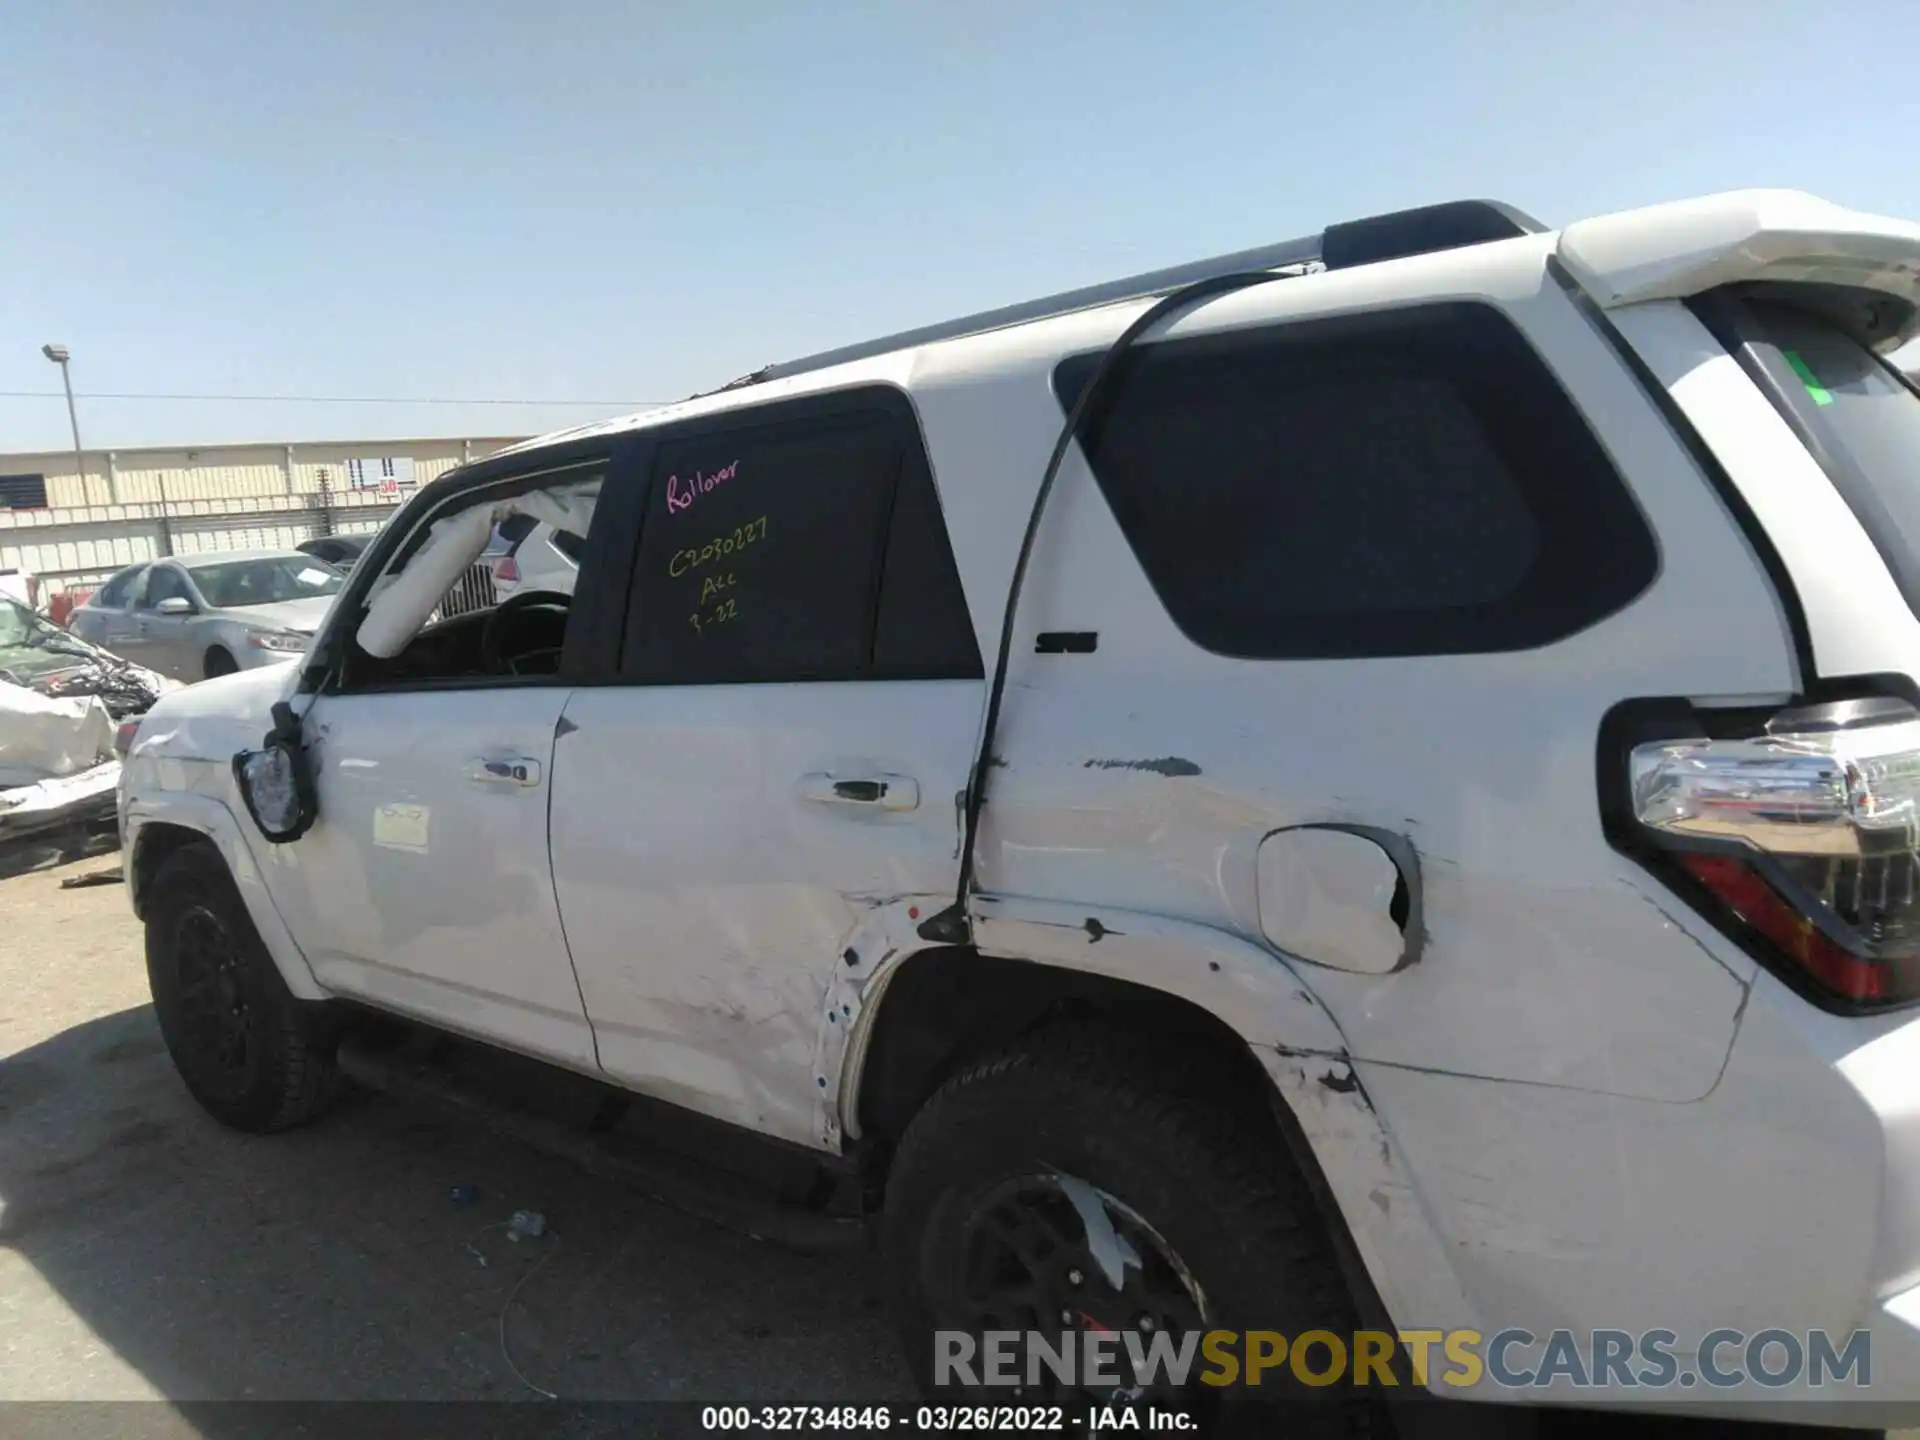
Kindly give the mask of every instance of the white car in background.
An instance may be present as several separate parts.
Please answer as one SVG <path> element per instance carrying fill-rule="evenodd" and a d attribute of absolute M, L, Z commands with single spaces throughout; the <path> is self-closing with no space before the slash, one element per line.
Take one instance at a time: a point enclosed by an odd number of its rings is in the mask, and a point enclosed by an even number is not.
<path fill-rule="evenodd" d="M 572 595 L 577 580 L 580 560 L 585 542 L 583 538 L 526 515 L 510 516 L 495 526 L 494 536 L 482 559 L 491 571 L 495 590 L 502 601 L 516 594 L 543 591 Z"/>

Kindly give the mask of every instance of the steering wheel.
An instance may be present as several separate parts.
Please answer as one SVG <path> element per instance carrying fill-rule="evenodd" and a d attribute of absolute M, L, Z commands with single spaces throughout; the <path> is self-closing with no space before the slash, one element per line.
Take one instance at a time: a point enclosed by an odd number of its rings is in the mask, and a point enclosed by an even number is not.
<path fill-rule="evenodd" d="M 518 674 L 517 662 L 539 655 L 559 654 L 559 647 L 548 647 L 526 652 L 511 659 L 504 657 L 501 651 L 501 624 L 510 615 L 529 609 L 542 608 L 558 610 L 564 616 L 570 609 L 572 597 L 564 592 L 538 590 L 523 592 L 510 596 L 491 611 L 482 629 L 480 640 L 481 661 L 487 674 Z"/>

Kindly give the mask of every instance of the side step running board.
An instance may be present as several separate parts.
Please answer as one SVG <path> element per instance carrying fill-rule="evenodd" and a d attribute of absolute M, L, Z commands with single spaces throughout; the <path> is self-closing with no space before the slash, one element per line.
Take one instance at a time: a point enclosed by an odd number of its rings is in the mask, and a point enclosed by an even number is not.
<path fill-rule="evenodd" d="M 342 1040 L 337 1059 L 341 1073 L 364 1087 L 493 1131 L 567 1160 L 590 1173 L 624 1184 L 671 1208 L 789 1250 L 807 1254 L 838 1253 L 863 1247 L 869 1238 L 862 1219 L 809 1210 L 783 1201 L 749 1180 L 708 1166 L 619 1131 L 590 1131 L 501 1105 L 464 1087 L 409 1046 L 382 1049 L 363 1045 L 350 1035 Z"/>

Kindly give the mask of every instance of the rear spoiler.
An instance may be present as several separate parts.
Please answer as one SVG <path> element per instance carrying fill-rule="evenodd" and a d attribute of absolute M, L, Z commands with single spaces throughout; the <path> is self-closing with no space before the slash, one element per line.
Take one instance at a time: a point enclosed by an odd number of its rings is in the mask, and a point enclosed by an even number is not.
<path fill-rule="evenodd" d="M 1824 286 L 1878 297 L 1887 303 L 1848 307 L 1849 328 L 1878 352 L 1892 352 L 1920 334 L 1920 225 L 1848 209 L 1799 191 L 1750 189 L 1601 216 L 1567 225 L 1558 236 L 1557 255 L 1587 293 L 1605 309 L 1653 300 L 1683 299 L 1726 285 L 1747 282 Z"/>

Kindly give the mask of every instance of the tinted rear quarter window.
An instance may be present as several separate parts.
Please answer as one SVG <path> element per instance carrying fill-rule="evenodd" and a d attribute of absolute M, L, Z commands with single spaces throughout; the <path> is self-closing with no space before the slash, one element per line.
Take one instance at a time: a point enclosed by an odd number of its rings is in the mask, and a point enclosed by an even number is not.
<path fill-rule="evenodd" d="M 1657 574 L 1657 550 L 1642 516 L 1588 425 L 1521 334 L 1490 306 L 1455 304 L 1152 344 L 1124 359 L 1082 438 L 1097 481 L 1152 584 L 1177 625 L 1201 647 L 1244 658 L 1331 658 L 1501 651 L 1536 647 L 1567 636 L 1628 604 Z M 1065 361 L 1055 373 L 1060 402 L 1070 409 L 1100 358 L 1090 354 Z"/>

